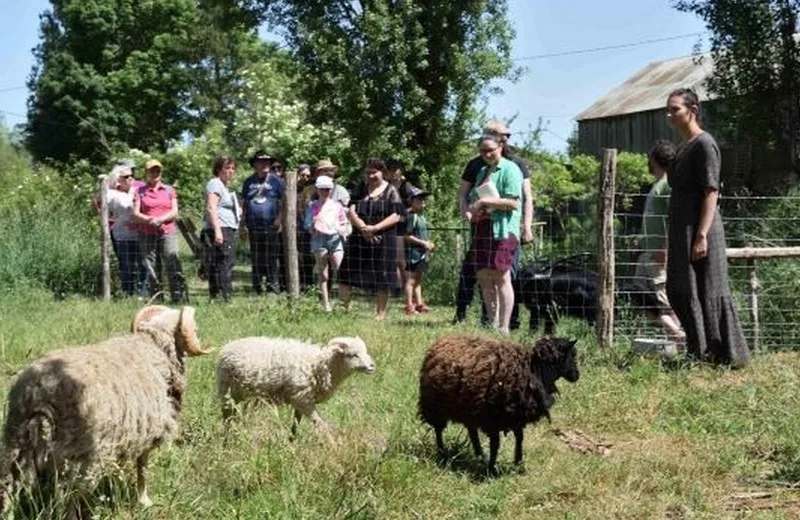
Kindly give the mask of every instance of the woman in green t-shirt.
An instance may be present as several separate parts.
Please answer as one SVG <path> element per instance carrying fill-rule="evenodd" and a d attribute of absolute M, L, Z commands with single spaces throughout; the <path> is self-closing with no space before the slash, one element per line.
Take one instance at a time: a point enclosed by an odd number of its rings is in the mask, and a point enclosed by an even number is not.
<path fill-rule="evenodd" d="M 478 145 L 481 156 L 486 164 L 478 174 L 470 195 L 469 217 L 476 229 L 470 252 L 488 313 L 502 334 L 508 334 L 511 311 L 514 303 L 514 295 L 511 277 L 511 269 L 514 262 L 521 226 L 521 203 L 523 176 L 518 166 L 502 156 L 502 146 L 495 135 L 485 135 L 480 138 Z"/>

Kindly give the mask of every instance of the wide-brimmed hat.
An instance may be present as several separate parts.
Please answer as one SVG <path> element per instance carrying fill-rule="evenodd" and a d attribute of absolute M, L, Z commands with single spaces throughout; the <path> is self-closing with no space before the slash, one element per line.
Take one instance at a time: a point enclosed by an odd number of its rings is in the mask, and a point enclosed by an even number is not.
<path fill-rule="evenodd" d="M 157 167 L 161 169 L 163 169 L 163 165 L 162 164 L 159 160 L 155 159 L 149 159 L 145 164 L 145 170 L 149 171 L 151 169 Z"/>
<path fill-rule="evenodd" d="M 273 161 L 274 157 L 270 155 L 263 150 L 258 150 L 250 157 L 249 161 L 249 165 L 252 167 L 257 160 Z"/>
<path fill-rule="evenodd" d="M 315 183 L 315 187 L 318 189 L 333 189 L 334 185 L 334 180 L 330 177 L 325 175 L 321 175 L 316 178 Z"/>
<path fill-rule="evenodd" d="M 332 170 L 335 172 L 338 171 L 338 167 L 329 160 L 325 159 L 319 161 L 315 166 L 315 171 Z"/>

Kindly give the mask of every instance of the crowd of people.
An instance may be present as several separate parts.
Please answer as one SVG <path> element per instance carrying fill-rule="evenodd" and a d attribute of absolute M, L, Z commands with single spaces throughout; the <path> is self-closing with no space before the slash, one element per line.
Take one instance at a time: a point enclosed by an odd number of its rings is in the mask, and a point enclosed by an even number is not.
<path fill-rule="evenodd" d="M 673 92 L 667 100 L 667 118 L 684 140 L 677 150 L 669 141 L 657 141 L 649 154 L 649 163 L 656 180 L 648 195 L 643 216 L 643 238 L 636 276 L 646 282 L 661 304 L 651 318 L 665 329 L 667 336 L 699 356 L 739 365 L 747 362 L 749 354 L 729 291 L 723 226 L 716 205 L 720 182 L 720 153 L 715 141 L 699 124 L 700 103 L 694 91 L 683 89 Z M 340 301 L 346 312 L 349 308 L 353 286 L 375 293 L 375 319 L 385 320 L 390 295 L 395 291 L 404 292 L 406 316 L 430 311 L 422 296 L 423 277 L 435 244 L 430 240 L 425 212 L 428 193 L 406 180 L 402 162 L 372 159 L 365 160 L 360 181 L 351 191 L 337 181 L 339 170 L 329 159 L 297 166 L 298 236 L 300 279 L 303 286 L 317 286 L 324 311 L 332 311 L 330 282 L 338 276 Z M 519 311 L 513 288 L 522 245 L 532 241 L 533 201 L 528 167 L 509 147 L 510 130 L 500 122 L 489 121 L 477 142 L 478 155 L 465 166 L 457 199 L 462 217 L 470 224 L 471 244 L 460 271 L 454 322 L 463 322 L 477 283 L 482 295 L 482 322 L 505 334 L 519 326 Z M 281 292 L 285 287 L 283 224 L 286 212 L 284 163 L 260 150 L 248 159 L 252 170 L 238 194 L 230 190 L 237 169 L 233 157 L 217 157 L 213 164 L 213 176 L 205 186 L 205 213 L 203 235 L 210 298 L 230 299 L 237 235 L 249 242 L 252 293 Z M 134 181 L 132 164 L 117 165 L 109 177 L 109 206 L 114 222 L 112 234 L 118 259 L 123 293 L 141 296 L 158 290 L 161 265 L 166 266 L 172 300 L 181 300 L 185 288 L 177 253 L 176 219 L 179 203 L 174 189 L 161 181 L 162 165 L 156 159 L 145 163 L 146 182 Z"/>

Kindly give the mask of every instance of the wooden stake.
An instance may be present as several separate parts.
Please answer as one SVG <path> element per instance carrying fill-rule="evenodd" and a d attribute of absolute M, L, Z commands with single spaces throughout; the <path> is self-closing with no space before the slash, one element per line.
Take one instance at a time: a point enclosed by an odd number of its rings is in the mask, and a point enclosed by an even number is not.
<path fill-rule="evenodd" d="M 613 345 L 614 305 L 614 280 L 615 266 L 614 233 L 614 197 L 617 155 L 617 149 L 605 149 L 603 162 L 598 191 L 598 274 L 599 278 L 597 316 L 597 335 L 598 343 L 601 348 L 609 348 Z"/>
<path fill-rule="evenodd" d="M 290 169 L 285 173 L 286 185 L 286 189 L 284 201 L 285 205 L 285 220 L 283 224 L 285 259 L 284 258 L 286 268 L 287 284 L 289 295 L 294 298 L 299 297 L 300 292 L 299 273 L 299 262 L 297 244 L 297 173 L 294 169 Z"/>

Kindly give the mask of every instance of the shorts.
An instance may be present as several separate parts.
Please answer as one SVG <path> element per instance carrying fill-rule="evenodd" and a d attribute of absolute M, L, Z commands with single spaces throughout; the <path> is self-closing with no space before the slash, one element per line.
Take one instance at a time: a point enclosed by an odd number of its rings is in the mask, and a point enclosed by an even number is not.
<path fill-rule="evenodd" d="M 503 239 L 497 239 L 493 238 L 491 220 L 487 218 L 477 223 L 470 254 L 476 272 L 487 268 L 502 272 L 511 271 L 515 263 L 518 244 L 517 237 L 512 234 Z"/>
<path fill-rule="evenodd" d="M 311 236 L 310 249 L 312 253 L 319 251 L 325 251 L 329 253 L 335 253 L 344 249 L 341 235 L 337 234 L 332 235 L 314 234 Z"/>
<path fill-rule="evenodd" d="M 655 295 L 660 305 L 661 310 L 666 311 L 671 311 L 671 307 L 666 292 L 666 282 L 667 278 L 665 265 L 654 262 L 651 256 L 651 253 L 646 251 L 640 254 L 636 265 L 635 274 L 636 277 L 645 280 L 650 289 Z"/>
<path fill-rule="evenodd" d="M 406 261 L 405 271 L 415 273 L 421 273 L 427 270 L 428 262 L 426 258 L 421 259 L 415 262 Z"/>

